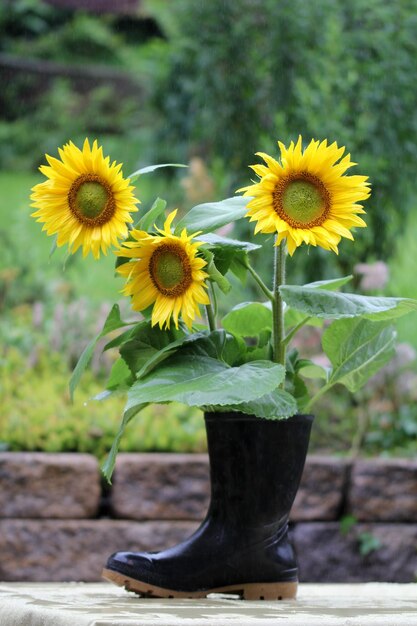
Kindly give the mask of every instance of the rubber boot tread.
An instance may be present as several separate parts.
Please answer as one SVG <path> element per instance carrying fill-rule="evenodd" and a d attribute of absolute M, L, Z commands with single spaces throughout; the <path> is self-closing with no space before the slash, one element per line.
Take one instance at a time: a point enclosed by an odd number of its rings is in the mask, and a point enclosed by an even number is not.
<path fill-rule="evenodd" d="M 213 593 L 220 593 L 238 595 L 245 600 L 282 600 L 295 599 L 297 592 L 298 582 L 250 583 L 224 586 L 205 590 L 191 591 L 179 591 L 162 588 L 133 578 L 104 567 L 102 574 L 104 578 L 117 585 L 123 587 L 127 590 L 138 594 L 144 597 L 157 598 L 194 599 L 200 598 L 204 598 Z"/>

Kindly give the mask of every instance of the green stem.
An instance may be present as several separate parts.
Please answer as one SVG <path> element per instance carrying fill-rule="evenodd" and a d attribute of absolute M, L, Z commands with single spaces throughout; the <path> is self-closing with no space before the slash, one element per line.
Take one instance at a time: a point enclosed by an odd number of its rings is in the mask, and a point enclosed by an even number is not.
<path fill-rule="evenodd" d="M 218 312 L 218 305 L 217 298 L 215 290 L 215 287 L 213 282 L 209 282 L 209 290 L 210 298 L 215 319 L 216 320 Z M 215 321 L 215 326 L 216 324 L 217 326 L 216 321 Z"/>
<path fill-rule="evenodd" d="M 296 334 L 311 318 L 311 316 L 307 316 L 296 325 L 286 336 L 284 340 L 284 345 L 287 346 Z"/>
<path fill-rule="evenodd" d="M 305 408 L 305 412 L 308 413 L 317 400 L 333 386 L 333 383 L 325 383 L 327 384 L 323 385 L 306 406 Z"/>
<path fill-rule="evenodd" d="M 280 286 L 285 284 L 285 267 L 286 251 L 285 240 L 280 245 L 275 246 L 274 265 L 274 278 L 273 293 L 274 297 L 273 306 L 273 357 L 275 362 L 280 363 L 285 367 L 286 347 L 284 341 L 285 328 L 284 327 L 284 303 L 279 290 Z"/>
<path fill-rule="evenodd" d="M 271 302 L 274 302 L 274 295 L 272 291 L 268 289 L 268 288 L 265 284 L 261 278 L 257 273 L 251 266 L 249 263 L 246 266 L 249 272 L 252 276 L 262 291 Z"/>
<path fill-rule="evenodd" d="M 210 297 L 210 303 L 205 306 L 207 316 L 208 324 L 210 331 L 212 331 L 216 330 L 216 321 L 213 309 L 212 303 L 212 299 Z M 209 290 L 209 294 L 212 296 L 211 286 L 210 284 Z"/>

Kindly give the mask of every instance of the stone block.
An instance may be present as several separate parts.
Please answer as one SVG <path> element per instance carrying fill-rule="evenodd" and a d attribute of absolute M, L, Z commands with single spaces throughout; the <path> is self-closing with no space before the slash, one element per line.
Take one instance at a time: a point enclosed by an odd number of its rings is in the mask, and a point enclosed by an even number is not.
<path fill-rule="evenodd" d="M 53 581 L 97 581 L 101 579 L 101 571 L 111 553 L 123 550 L 159 550 L 172 546 L 188 537 L 195 529 L 195 522 L 141 522 L 106 520 L 20 520 L 2 519 L 0 523 L 0 581 L 32 581 L 36 582 Z"/>
<path fill-rule="evenodd" d="M 335 522 L 297 523 L 291 534 L 299 562 L 300 580 L 304 582 L 365 582 L 369 581 L 406 583 L 415 582 L 417 570 L 417 524 L 355 524 L 345 536 L 341 531 L 340 523 Z M 372 538 L 375 548 L 366 554 L 361 554 L 361 548 Z"/>
<path fill-rule="evenodd" d="M 100 476 L 98 463 L 95 457 L 86 454 L 40 453 L 27 452 L 23 453 L 3 452 L 0 456 L 0 518 L 87 518 L 97 515 L 101 495 Z"/>
<path fill-rule="evenodd" d="M 309 521 L 318 520 L 329 521 L 338 519 L 342 506 L 347 486 L 349 470 L 349 463 L 341 458 L 314 455 L 307 458 L 300 486 L 291 513 L 291 521 Z"/>
<path fill-rule="evenodd" d="M 114 516 L 119 518 L 143 520 L 156 519 L 189 520 L 200 520 L 204 517 L 208 507 L 210 490 L 208 458 L 203 454 L 132 454 L 127 453 L 118 455 L 113 481 L 111 496 L 111 506 Z"/>
<path fill-rule="evenodd" d="M 348 511 L 360 521 L 389 521 L 402 522 L 417 521 L 417 461 L 404 459 L 383 459 L 360 460 L 356 461 L 352 469 L 351 482 L 347 503 Z"/>

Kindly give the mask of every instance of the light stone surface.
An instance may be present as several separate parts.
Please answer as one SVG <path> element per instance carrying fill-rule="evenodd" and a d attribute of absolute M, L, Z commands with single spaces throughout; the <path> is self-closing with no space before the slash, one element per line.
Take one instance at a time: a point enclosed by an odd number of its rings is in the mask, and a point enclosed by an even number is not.
<path fill-rule="evenodd" d="M 171 600 L 141 599 L 107 583 L 93 584 L 56 584 L 0 583 L 0 626 L 149 626 L 153 625 L 164 626 L 271 626 L 278 624 L 297 626 L 415 626 L 417 622 L 417 585 L 377 584 L 373 583 L 350 585 L 300 585 L 297 600 L 277 602 L 265 601 L 245 602 L 225 596 L 215 596 L 202 600 Z"/>
<path fill-rule="evenodd" d="M 356 461 L 352 469 L 351 482 L 348 498 L 348 511 L 360 521 L 384 521 L 407 522 L 417 520 L 417 460 L 399 459 L 383 459 L 360 460 Z"/>
<path fill-rule="evenodd" d="M 3 452 L 0 455 L 0 518 L 84 518 L 93 517 L 97 514 L 101 495 L 100 474 L 97 459 L 88 454 L 21 452 L 23 453 Z"/>

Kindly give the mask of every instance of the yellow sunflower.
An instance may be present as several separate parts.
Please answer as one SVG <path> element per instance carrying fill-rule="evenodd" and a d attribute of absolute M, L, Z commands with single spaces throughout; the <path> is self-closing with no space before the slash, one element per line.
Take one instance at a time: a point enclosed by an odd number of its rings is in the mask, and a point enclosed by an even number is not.
<path fill-rule="evenodd" d="M 132 230 L 129 234 L 135 241 L 125 241 L 117 252 L 117 256 L 128 257 L 134 260 L 118 267 L 117 271 L 128 279 L 123 291 L 124 294 L 132 297 L 132 308 L 140 312 L 153 304 L 152 319 L 152 326 L 159 324 L 160 328 L 169 328 L 171 316 L 177 329 L 180 314 L 188 328 L 192 327 L 192 322 L 199 313 L 199 305 L 210 304 L 204 280 L 208 275 L 203 270 L 207 262 L 196 255 L 203 242 L 191 242 L 198 233 L 188 235 L 184 228 L 179 237 L 171 234 L 171 224 L 177 212 L 176 210 L 169 214 L 162 229 L 157 229 L 160 235 L 152 235 L 144 231 Z"/>
<path fill-rule="evenodd" d="M 254 197 L 249 202 L 247 216 L 252 221 L 256 221 L 255 233 L 277 233 L 276 246 L 286 239 L 290 255 L 303 243 L 321 247 L 338 253 L 338 245 L 342 237 L 354 240 L 350 230 L 354 227 L 365 227 L 367 223 L 358 215 L 365 213 L 360 202 L 370 195 L 368 176 L 344 176 L 346 170 L 355 165 L 348 154 L 342 158 L 345 148 L 335 144 L 327 145 L 327 140 L 322 141 L 312 140 L 303 152 L 301 135 L 295 145 L 292 141 L 288 149 L 282 143 L 278 142 L 281 153 L 280 162 L 267 154 L 260 152 L 256 153 L 265 161 L 266 165 L 257 164 L 251 167 L 259 177 L 260 181 L 238 190 L 246 195 Z"/>
<path fill-rule="evenodd" d="M 134 187 L 129 185 L 129 179 L 125 179 L 121 171 L 122 164 L 110 163 L 110 157 L 104 157 L 102 150 L 95 140 L 90 148 L 89 140 L 85 139 L 82 151 L 70 141 L 59 150 L 60 160 L 46 155 L 49 166 L 41 166 L 40 171 L 49 179 L 33 187 L 32 206 L 38 210 L 31 215 L 44 224 L 43 229 L 50 235 L 57 234 L 57 245 L 61 246 L 68 243 L 70 252 L 74 253 L 81 245 L 84 257 L 91 251 L 95 258 L 99 258 L 101 250 L 105 255 L 109 246 L 118 244 L 118 239 L 127 237 L 128 231 L 127 224 L 134 221 L 130 214 L 138 209 L 134 206 L 138 203 L 133 194 Z"/>

